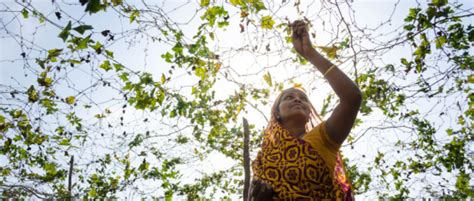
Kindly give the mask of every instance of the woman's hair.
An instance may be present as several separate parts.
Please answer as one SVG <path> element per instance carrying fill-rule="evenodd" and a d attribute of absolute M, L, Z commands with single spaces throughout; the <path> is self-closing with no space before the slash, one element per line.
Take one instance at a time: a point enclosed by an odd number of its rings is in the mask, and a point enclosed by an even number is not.
<path fill-rule="evenodd" d="M 274 103 L 273 104 L 271 111 L 271 116 L 269 125 L 270 125 L 274 122 L 277 123 L 282 124 L 281 119 L 277 118 L 278 117 L 280 112 L 279 110 L 279 106 L 281 102 L 283 95 L 291 89 L 294 89 L 302 91 L 305 97 L 309 100 L 303 88 L 297 87 L 292 87 L 284 90 L 278 95 Z M 307 132 L 318 125 L 322 120 L 322 119 L 319 115 L 314 107 L 310 101 L 308 101 L 308 102 L 310 106 L 310 110 L 309 119 L 305 126 Z"/>

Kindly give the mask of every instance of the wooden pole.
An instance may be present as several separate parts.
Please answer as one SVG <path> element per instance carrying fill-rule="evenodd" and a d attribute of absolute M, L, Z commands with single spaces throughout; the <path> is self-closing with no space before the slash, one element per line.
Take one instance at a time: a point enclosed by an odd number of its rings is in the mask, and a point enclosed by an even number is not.
<path fill-rule="evenodd" d="M 69 196 L 69 200 L 72 200 L 72 177 L 73 167 L 74 161 L 74 157 L 75 156 L 71 155 L 70 164 L 69 170 L 68 187 Z"/>
<path fill-rule="evenodd" d="M 244 197 L 243 195 L 244 201 L 245 201 L 248 199 L 250 180 L 250 166 L 249 147 L 249 135 L 250 131 L 249 130 L 249 126 L 247 121 L 244 117 L 243 119 L 244 135 L 244 147 L 243 151 L 244 161 Z"/>

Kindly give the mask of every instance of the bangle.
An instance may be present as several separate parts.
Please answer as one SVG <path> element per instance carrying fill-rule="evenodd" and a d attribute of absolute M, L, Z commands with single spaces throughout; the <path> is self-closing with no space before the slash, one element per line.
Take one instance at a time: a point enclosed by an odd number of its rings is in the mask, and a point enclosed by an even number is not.
<path fill-rule="evenodd" d="M 336 68 L 336 65 L 332 65 L 323 75 L 324 78 L 335 66 Z"/>

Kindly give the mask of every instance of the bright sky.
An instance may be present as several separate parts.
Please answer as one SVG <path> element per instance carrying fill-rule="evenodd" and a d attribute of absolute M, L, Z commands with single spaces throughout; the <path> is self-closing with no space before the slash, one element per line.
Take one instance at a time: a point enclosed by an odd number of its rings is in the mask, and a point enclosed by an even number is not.
<path fill-rule="evenodd" d="M 274 81 L 288 80 L 295 75 L 294 82 L 303 84 L 316 108 L 320 110 L 324 97 L 333 91 L 327 82 L 309 65 L 303 66 L 290 62 L 294 55 L 289 52 L 290 44 L 279 44 L 278 37 L 283 33 L 271 30 L 267 33 L 257 32 L 249 25 L 247 34 L 240 33 L 238 9 L 228 9 L 231 20 L 229 28 L 215 30 L 216 40 L 210 42 L 222 59 L 223 65 L 222 69 L 237 77 L 238 81 L 255 86 L 267 86 L 262 77 L 264 73 L 270 72 Z M 345 18 L 354 18 L 360 28 L 369 30 L 390 19 L 390 23 L 385 24 L 375 32 L 371 33 L 379 40 L 394 38 L 398 32 L 391 32 L 401 27 L 410 7 L 417 6 L 415 1 L 364 0 L 352 2 L 353 15 L 348 13 L 346 5 L 342 5 Z M 162 72 L 166 74 L 170 66 L 159 56 L 171 48 L 162 44 L 154 43 L 137 34 L 137 37 L 128 37 L 124 40 L 108 44 L 107 49 L 114 51 L 114 58 L 133 70 L 151 72 L 156 81 L 160 79 Z M 0 41 L 0 84 L 26 87 L 37 82 L 32 73 L 24 70 L 20 54 L 23 50 L 19 49 L 19 41 L 3 37 Z M 7 25 L 7 31 L 20 33 L 28 40 L 34 40 L 35 44 L 45 49 L 62 48 L 62 40 L 56 37 L 60 30 L 49 24 L 38 27 L 38 20 L 31 17 L 27 19 L 16 19 Z M 73 17 L 92 25 L 97 33 L 92 37 L 103 39 L 99 31 L 107 29 L 114 33 L 134 28 L 136 24 L 130 26 L 127 18 L 120 18 L 110 12 L 93 15 L 86 14 L 77 6 L 60 6 L 64 11 Z M 157 3 L 163 10 L 170 11 L 169 17 L 178 24 L 183 23 L 180 27 L 190 39 L 200 22 L 201 11 L 193 18 L 192 16 L 200 6 L 193 1 L 176 0 Z M 315 26 L 310 29 L 316 32 L 316 39 L 312 41 L 319 46 L 331 45 L 334 35 L 328 32 L 336 20 L 328 20 L 327 13 L 319 13 L 321 6 L 319 1 L 309 1 L 303 0 L 300 7 L 302 12 Z M 344 155 L 362 167 L 367 167 L 378 150 L 383 150 L 386 142 L 378 143 L 382 137 L 370 135 L 357 142 L 354 151 L 344 146 L 343 151 Z M 84 89 L 90 86 L 95 79 L 91 77 L 91 66 L 100 64 L 94 63 L 89 66 L 83 66 L 68 72 L 75 89 Z M 218 154 L 211 154 L 208 160 L 197 164 L 196 170 L 205 172 L 228 168 L 233 165 L 233 161 Z M 140 120 L 147 116 L 154 120 L 160 117 L 155 113 L 128 110 L 126 118 L 137 119 L 132 130 L 138 132 L 150 129 L 169 129 L 169 126 L 153 125 L 140 126 Z M 409 55 L 408 47 L 397 47 L 388 52 L 381 58 L 373 58 L 374 63 L 380 65 L 391 63 L 399 63 L 399 58 Z M 277 25 L 287 18 L 292 21 L 300 18 L 291 2 L 274 14 L 263 10 L 260 15 L 272 15 Z M 102 88 L 82 98 L 84 104 L 90 98 L 97 102 L 108 101 L 118 95 L 115 91 Z M 42 0 L 34 2 L 36 8 L 50 14 L 46 16 L 62 26 L 66 25 L 69 19 L 65 16 L 60 20 L 56 19 L 50 1 Z M 216 96 L 223 98 L 234 93 L 238 86 L 222 78 L 215 87 Z M 257 56 L 256 52 L 244 51 L 236 51 L 242 44 L 259 45 L 258 53 L 263 53 L 267 43 L 273 48 L 289 48 L 273 54 L 262 54 Z M 365 124 L 353 130 L 355 136 L 368 126 L 382 124 L 384 119 L 378 111 L 363 119 Z M 242 114 L 259 129 L 266 125 L 265 118 L 256 110 L 248 106 L 249 114 Z M 122 104 L 117 105 L 118 101 L 105 102 L 95 109 L 100 112 L 107 108 L 113 111 L 112 115 L 119 118 Z M 172 80 L 168 85 L 177 87 L 193 85 L 198 80 L 183 76 Z M 77 153 L 107 152 L 107 148 L 95 147 L 91 149 L 82 147 Z M 271 104 L 278 94 L 272 94 L 269 100 L 270 104 L 258 107 L 269 117 Z M 350 60 L 339 67 L 353 78 L 352 73 L 354 69 Z M 0 8 L 8 7 L 20 10 L 22 8 L 12 1 L 8 0 L 0 4 Z M 63 95 L 74 95 L 78 93 L 68 87 L 61 87 L 57 92 Z M 11 14 L 2 12 L 0 22 L 4 24 L 10 22 Z M 358 64 L 358 69 L 367 69 L 372 66 L 366 60 Z M 365 40 L 356 42 L 367 48 L 374 46 L 370 41 Z M 272 11 L 281 4 L 273 5 L 271 0 L 264 3 Z M 96 137 L 105 144 L 110 143 L 105 138 Z M 173 150 L 179 153 L 185 151 L 189 147 Z M 183 177 L 191 180 L 193 171 Z M 188 86 L 181 91 L 185 94 L 191 90 Z M 105 77 L 114 77 L 113 73 L 104 73 Z M 374 194 L 357 196 L 358 200 Z M 91 112 L 78 115 L 91 116 L 95 113 Z M 150 35 L 158 33 L 156 29 L 151 29 Z M 32 51 L 30 55 L 33 59 L 37 52 Z M 402 135 L 404 133 L 384 134 L 382 135 Z M 468 5 L 473 6 L 471 1 L 463 1 Z M 420 104 L 420 110 L 429 109 Z M 335 42 L 340 42 L 345 38 L 337 38 Z M 5 30 L 0 30 L 1 35 L 5 36 Z M 157 139 L 156 143 L 167 144 Z M 257 150 L 253 150 L 252 159 L 255 155 Z M 285 88 L 291 86 L 287 81 Z M 142 162 L 139 157 L 135 163 Z M 414 190 L 421 187 L 414 185 Z M 24 78 L 26 72 L 30 76 Z M 316 80 L 309 84 L 308 80 Z M 21 20 L 21 26 L 16 20 Z M 360 157 L 366 155 L 366 160 Z M 350 50 L 345 52 L 349 56 Z M 158 132 L 171 132 L 166 130 Z M 397 4 L 396 10 L 392 9 Z M 34 61 L 29 62 L 34 66 Z"/>

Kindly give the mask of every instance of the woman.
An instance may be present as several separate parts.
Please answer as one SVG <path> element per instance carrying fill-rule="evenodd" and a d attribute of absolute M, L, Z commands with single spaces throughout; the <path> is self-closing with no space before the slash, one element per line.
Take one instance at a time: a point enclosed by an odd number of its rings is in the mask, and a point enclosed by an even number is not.
<path fill-rule="evenodd" d="M 293 33 L 292 38 L 294 47 L 299 54 L 309 61 L 322 73 L 339 98 L 340 102 L 326 121 L 322 121 L 304 92 L 297 88 L 290 88 L 283 91 L 277 98 L 273 105 L 270 122 L 265 131 L 261 149 L 251 166 L 254 174 L 249 193 L 249 200 L 270 200 L 274 199 L 291 200 L 353 200 L 351 189 L 343 167 L 339 151 L 340 146 L 349 134 L 355 120 L 362 100 L 361 93 L 356 84 L 334 65 L 315 50 L 311 44 L 306 25 L 303 21 L 298 20 L 291 24 Z"/>

